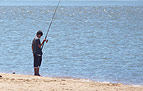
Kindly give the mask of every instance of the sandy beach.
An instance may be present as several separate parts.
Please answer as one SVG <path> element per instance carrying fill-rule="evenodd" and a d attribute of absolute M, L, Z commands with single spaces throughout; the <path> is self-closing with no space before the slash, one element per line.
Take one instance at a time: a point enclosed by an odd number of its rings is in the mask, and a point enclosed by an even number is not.
<path fill-rule="evenodd" d="M 143 91 L 143 86 L 132 86 L 120 84 L 107 83 L 103 83 L 91 81 L 81 79 L 63 78 L 56 78 L 42 77 L 26 75 L 9 74 L 5 74 L 3 73 L 1 74 L 0 74 L 2 77 L 0 79 L 0 91 Z"/>

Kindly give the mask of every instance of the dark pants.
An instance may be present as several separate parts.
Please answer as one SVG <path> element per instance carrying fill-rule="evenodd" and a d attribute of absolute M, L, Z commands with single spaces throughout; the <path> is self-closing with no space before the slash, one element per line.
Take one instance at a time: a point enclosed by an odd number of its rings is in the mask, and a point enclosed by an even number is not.
<path fill-rule="evenodd" d="M 40 67 L 41 65 L 42 59 L 42 55 L 40 56 L 36 54 L 34 54 L 34 67 Z"/>

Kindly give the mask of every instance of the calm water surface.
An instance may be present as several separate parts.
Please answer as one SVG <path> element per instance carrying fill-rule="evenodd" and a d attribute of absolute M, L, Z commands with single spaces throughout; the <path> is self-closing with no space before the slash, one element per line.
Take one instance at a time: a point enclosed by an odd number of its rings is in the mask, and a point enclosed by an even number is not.
<path fill-rule="evenodd" d="M 48 40 L 50 41 L 44 47 L 43 54 L 44 52 L 42 65 L 40 71 L 42 76 L 67 77 L 71 77 L 88 79 L 98 81 L 103 81 L 119 83 L 130 84 L 134 84 L 143 85 L 143 6 L 85 6 L 87 7 L 79 6 L 74 7 L 72 6 L 61 6 L 58 10 L 55 20 L 49 33 Z M 31 45 L 32 41 L 38 29 L 43 30 L 44 34 L 46 33 L 48 26 L 55 8 L 54 6 L 33 6 L 29 7 L 25 6 L 0 6 L 0 31 L 1 35 L 0 46 L 0 72 L 8 73 L 12 73 L 14 71 L 18 74 L 26 74 L 33 75 L 33 58 L 32 54 Z M 43 35 L 42 39 L 45 37 Z"/>

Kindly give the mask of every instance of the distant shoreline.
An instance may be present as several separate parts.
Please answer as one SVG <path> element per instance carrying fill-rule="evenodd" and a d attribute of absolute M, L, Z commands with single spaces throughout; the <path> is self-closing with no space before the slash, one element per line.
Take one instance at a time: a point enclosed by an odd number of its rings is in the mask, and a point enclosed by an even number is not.
<path fill-rule="evenodd" d="M 64 1 L 60 3 L 60 6 L 143 6 L 143 1 Z M 49 1 L 45 2 L 43 1 L 33 1 L 35 2 L 29 1 L 18 1 L 14 2 L 16 1 L 12 2 L 13 1 L 9 2 L 4 1 L 0 2 L 0 6 L 56 6 L 58 2 L 56 1 Z"/>
<path fill-rule="evenodd" d="M 0 87 L 0 91 L 3 90 L 7 91 L 8 90 L 18 90 L 23 91 L 28 90 L 37 91 L 35 90 L 50 91 L 68 91 L 66 90 L 75 91 L 107 91 L 139 91 L 143 90 L 143 86 L 134 86 L 126 85 L 118 83 L 117 84 L 111 83 L 105 83 L 97 82 L 86 80 L 81 79 L 63 78 L 56 78 L 42 77 L 26 75 L 8 74 L 1 73 L 2 77 L 0 77 L 0 81 L 1 83 Z"/>

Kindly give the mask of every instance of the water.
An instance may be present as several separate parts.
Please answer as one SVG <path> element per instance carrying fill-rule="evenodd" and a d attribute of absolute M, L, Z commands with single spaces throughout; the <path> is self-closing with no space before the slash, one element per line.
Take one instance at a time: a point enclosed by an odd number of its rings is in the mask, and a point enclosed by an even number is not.
<path fill-rule="evenodd" d="M 107 0 L 98 0 L 100 1 L 96 0 L 67 0 L 69 1 L 65 0 L 61 0 L 60 6 L 102 6 L 100 5 L 105 6 L 110 6 L 108 5 L 113 6 L 117 6 L 115 5 L 122 6 L 141 6 L 143 5 L 143 1 L 139 0 L 120 0 L 114 1 L 116 0 L 109 0 L 111 1 Z M 2 1 L 0 2 L 0 6 L 56 6 L 59 1 L 60 0 L 38 0 L 40 1 L 36 0 L 32 0 L 34 1 L 29 0 L 25 1 L 27 0 L 15 0 L 11 1 L 9 0 L 7 1 Z"/>
<path fill-rule="evenodd" d="M 98 81 L 102 81 L 129 84 L 143 85 L 143 36 L 143 6 L 98 6 L 63 6 L 59 7 L 55 20 L 49 33 L 48 40 L 49 40 L 48 44 L 45 44 L 43 52 L 43 61 L 40 70 L 42 76 L 59 77 L 71 77 L 88 79 Z M 31 47 L 32 41 L 38 29 L 43 30 L 44 34 L 46 33 L 49 24 L 53 13 L 55 8 L 54 6 L 0 6 L 0 30 L 1 34 L 0 49 L 0 72 L 8 73 L 12 73 L 14 71 L 18 74 L 26 74 L 33 75 L 33 59 Z M 42 39 L 45 37 L 43 35 Z"/>

